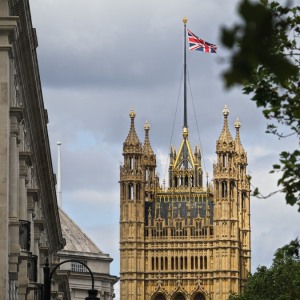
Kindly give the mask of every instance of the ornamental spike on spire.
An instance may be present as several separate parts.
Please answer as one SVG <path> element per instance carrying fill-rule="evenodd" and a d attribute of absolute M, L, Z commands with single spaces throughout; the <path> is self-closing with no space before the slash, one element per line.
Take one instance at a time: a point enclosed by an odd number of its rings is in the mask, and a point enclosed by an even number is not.
<path fill-rule="evenodd" d="M 137 150 L 140 152 L 141 149 L 137 149 L 142 147 L 136 132 L 135 127 L 134 121 L 136 114 L 132 108 L 129 114 L 131 120 L 130 129 L 127 137 L 123 145 L 125 147 L 136 147 L 136 146 L 138 147 L 134 149 L 135 151 Z"/>
<path fill-rule="evenodd" d="M 238 118 L 237 117 L 236 123 L 235 121 L 234 125 L 236 129 L 235 146 L 235 150 L 238 154 L 239 153 L 245 152 L 240 140 L 240 130 L 241 124 Z"/>
<path fill-rule="evenodd" d="M 150 143 L 149 134 L 150 126 L 148 122 L 149 121 L 146 121 L 144 126 L 145 132 L 145 137 L 143 149 L 143 153 L 148 156 L 154 155 L 154 153 Z"/>
<path fill-rule="evenodd" d="M 218 140 L 219 141 L 232 141 L 233 139 L 229 130 L 228 123 L 228 119 L 229 111 L 227 107 L 227 105 L 226 104 L 223 111 L 224 121 L 223 128 L 220 136 Z"/>

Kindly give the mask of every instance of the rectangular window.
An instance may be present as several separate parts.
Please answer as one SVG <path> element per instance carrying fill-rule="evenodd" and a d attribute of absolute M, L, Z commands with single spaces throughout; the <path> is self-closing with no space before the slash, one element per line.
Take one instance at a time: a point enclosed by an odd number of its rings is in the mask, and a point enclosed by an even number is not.
<path fill-rule="evenodd" d="M 88 272 L 87 268 L 83 265 L 77 262 L 71 262 L 71 271 L 76 272 Z M 88 263 L 84 262 L 82 263 L 86 264 Z"/>

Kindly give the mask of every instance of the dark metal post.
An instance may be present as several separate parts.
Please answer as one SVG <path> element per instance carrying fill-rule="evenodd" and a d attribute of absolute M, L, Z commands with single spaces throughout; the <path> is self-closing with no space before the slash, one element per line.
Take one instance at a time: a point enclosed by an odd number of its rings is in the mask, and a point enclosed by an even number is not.
<path fill-rule="evenodd" d="M 93 289 L 92 290 L 88 290 L 88 292 L 89 296 L 84 299 L 87 300 L 92 300 L 92 299 L 96 300 L 100 300 L 101 299 L 97 297 L 98 291 Z"/>
<path fill-rule="evenodd" d="M 47 257 L 46 260 L 44 268 L 44 290 L 43 297 L 44 295 L 44 300 L 51 300 L 51 285 L 50 272 L 49 261 Z"/>
<path fill-rule="evenodd" d="M 183 124 L 184 128 L 186 128 L 188 127 L 187 120 L 187 95 L 186 78 L 186 71 L 187 67 L 186 58 L 186 27 L 187 19 L 185 18 L 183 19 L 184 27 L 184 120 Z"/>

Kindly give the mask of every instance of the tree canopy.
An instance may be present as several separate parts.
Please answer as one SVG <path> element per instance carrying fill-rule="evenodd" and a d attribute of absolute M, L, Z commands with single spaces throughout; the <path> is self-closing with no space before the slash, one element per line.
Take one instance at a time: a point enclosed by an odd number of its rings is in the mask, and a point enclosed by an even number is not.
<path fill-rule="evenodd" d="M 281 5 L 277 2 L 265 0 L 257 1 L 241 0 L 238 11 L 241 21 L 230 28 L 222 28 L 221 36 L 222 44 L 231 50 L 229 67 L 223 74 L 225 85 L 229 88 L 235 85 L 242 85 L 244 93 L 252 96 L 251 100 L 255 101 L 257 106 L 263 108 L 262 112 L 269 123 L 266 132 L 273 134 L 280 138 L 285 138 L 295 135 L 299 143 L 300 135 L 300 81 L 299 77 L 300 55 L 299 39 L 300 35 L 300 6 Z M 288 150 L 279 153 L 279 163 L 274 165 L 271 172 L 281 172 L 281 177 L 278 181 L 279 191 L 285 193 L 286 202 L 291 205 L 297 204 L 300 212 L 300 149 Z M 256 196 L 261 196 L 257 187 L 252 194 Z"/>
<path fill-rule="evenodd" d="M 297 239 L 290 242 L 290 244 L 286 245 L 275 252 L 273 262 L 270 268 L 263 266 L 258 267 L 255 273 L 249 276 L 245 291 L 240 295 L 234 295 L 230 296 L 229 300 L 275 300 L 292 300 L 300 299 L 300 258 L 299 254 L 300 248 L 300 244 L 298 239 Z"/>

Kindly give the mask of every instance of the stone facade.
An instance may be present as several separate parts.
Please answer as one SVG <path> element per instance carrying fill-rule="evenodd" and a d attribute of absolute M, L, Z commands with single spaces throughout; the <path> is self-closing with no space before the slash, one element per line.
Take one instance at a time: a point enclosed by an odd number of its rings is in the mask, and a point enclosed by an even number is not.
<path fill-rule="evenodd" d="M 15 0 L 0 0 L 0 232 L 0 299 L 21 300 L 41 299 L 43 286 L 43 268 L 46 255 L 50 257 L 65 245 L 61 229 L 55 190 L 55 177 L 53 173 L 47 129 L 48 118 L 43 102 L 36 51 L 37 45 L 37 39 L 35 30 L 32 26 L 28 0 L 19 1 Z M 68 283 L 61 278 L 61 299 L 68 299 Z"/>
<path fill-rule="evenodd" d="M 169 160 L 169 178 L 168 187 L 160 184 L 156 172 L 156 157 L 150 144 L 149 135 L 150 126 L 146 122 L 144 144 L 140 142 L 135 130 L 135 111 L 130 112 L 131 123 L 129 133 L 123 145 L 124 162 L 120 169 L 120 254 L 121 258 L 120 275 L 120 286 L 121 300 L 182 300 L 186 299 L 201 300 L 226 300 L 231 293 L 240 293 L 250 270 L 251 261 L 250 228 L 250 187 L 246 174 L 247 156 L 240 140 L 240 121 L 235 122 L 236 135 L 233 139 L 228 126 L 229 111 L 226 106 L 224 110 L 224 125 L 216 145 L 217 162 L 213 166 L 214 173 L 213 184 L 203 183 L 203 171 L 201 163 L 201 150 L 196 146 L 193 152 L 188 137 L 188 127 L 183 127 L 182 141 L 178 151 L 171 146 Z"/>

